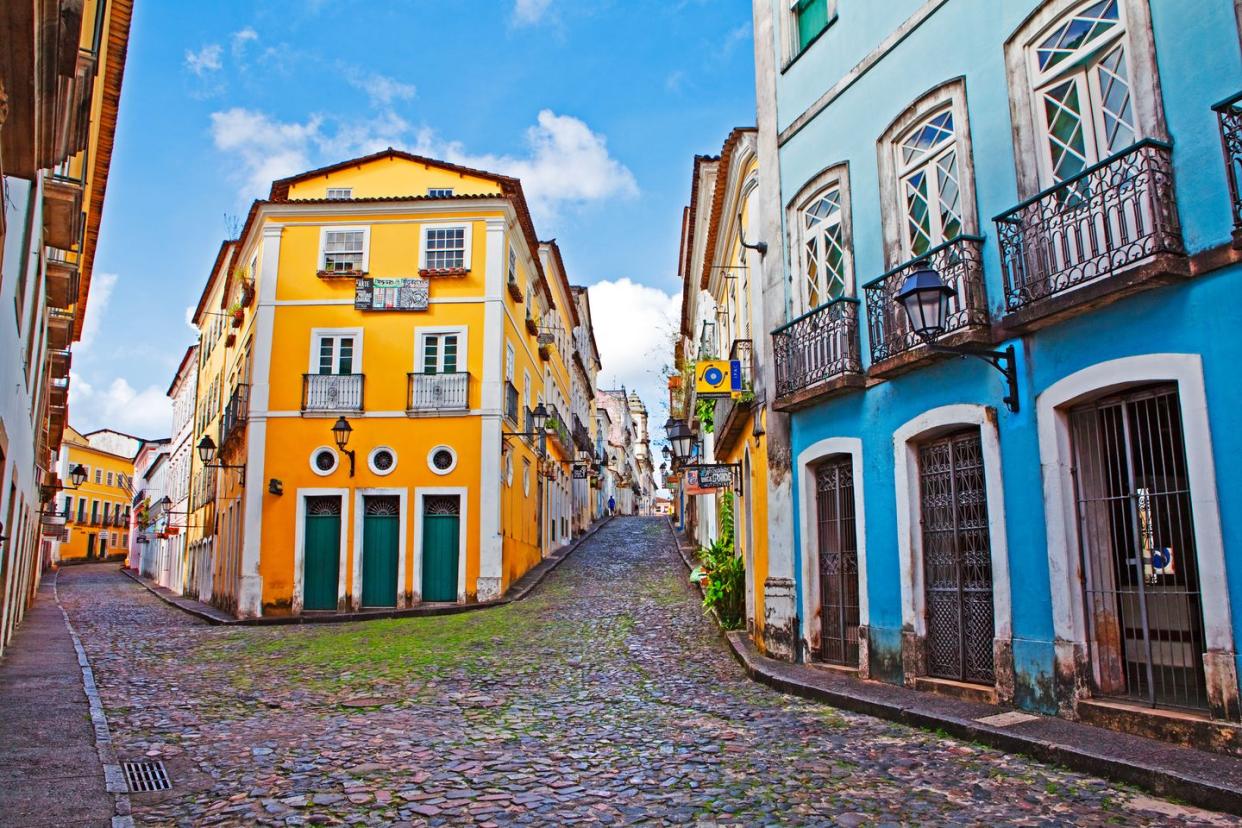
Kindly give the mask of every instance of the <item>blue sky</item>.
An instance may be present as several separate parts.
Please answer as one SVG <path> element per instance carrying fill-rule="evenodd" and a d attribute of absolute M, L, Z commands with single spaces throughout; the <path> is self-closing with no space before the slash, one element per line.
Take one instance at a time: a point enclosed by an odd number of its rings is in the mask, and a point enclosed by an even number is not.
<path fill-rule="evenodd" d="M 339 1 L 185 3 L 164 1 L 136 3 L 113 161 L 84 339 L 75 352 L 70 418 L 80 430 L 109 426 L 152 438 L 168 432 L 170 417 L 164 394 L 185 347 L 194 340 L 185 314 L 196 302 L 230 216 L 241 217 L 274 178 L 393 145 L 522 177 L 541 238 L 558 238 L 572 282 L 590 285 L 604 368 L 600 384 L 638 387 L 659 423 L 663 418 L 657 369 L 666 360 L 667 336 L 677 312 L 676 258 L 682 206 L 687 202 L 693 154 L 716 153 L 731 127 L 755 120 L 750 0 L 421 0 L 388 4 Z"/>

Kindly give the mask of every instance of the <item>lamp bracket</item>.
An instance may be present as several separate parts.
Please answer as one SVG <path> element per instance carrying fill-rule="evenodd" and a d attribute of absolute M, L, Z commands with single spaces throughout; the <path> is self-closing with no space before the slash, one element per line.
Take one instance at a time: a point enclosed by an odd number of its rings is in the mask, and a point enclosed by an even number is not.
<path fill-rule="evenodd" d="M 745 240 L 744 231 L 742 224 L 742 217 L 740 213 L 738 214 L 739 236 L 739 243 L 743 248 L 756 250 L 762 256 L 767 254 L 768 246 L 766 242 L 760 241 L 753 243 L 749 243 Z"/>
<path fill-rule="evenodd" d="M 926 341 L 928 348 L 935 352 L 978 358 L 990 364 L 1005 377 L 1008 388 L 1008 395 L 1004 397 L 1003 401 L 1010 412 L 1017 414 L 1020 410 L 1016 369 L 1015 350 L 1013 344 L 1000 351 L 968 346 L 945 346 L 932 341 Z"/>

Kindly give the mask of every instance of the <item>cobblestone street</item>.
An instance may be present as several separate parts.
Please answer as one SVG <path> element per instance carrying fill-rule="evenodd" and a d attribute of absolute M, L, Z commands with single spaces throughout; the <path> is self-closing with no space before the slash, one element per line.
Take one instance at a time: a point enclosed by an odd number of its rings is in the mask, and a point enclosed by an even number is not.
<path fill-rule="evenodd" d="M 91 659 L 120 758 L 164 760 L 174 784 L 171 792 L 132 796 L 137 824 L 303 825 L 665 823 L 721 825 L 1004 824 L 1240 824 L 1231 817 L 1176 806 L 1107 782 L 930 733 L 788 697 L 748 680 L 701 609 L 662 519 L 616 519 L 578 550 L 525 601 L 476 613 L 342 625 L 225 628 L 207 626 L 169 607 L 109 566 L 67 568 L 60 573 L 59 593 Z"/>

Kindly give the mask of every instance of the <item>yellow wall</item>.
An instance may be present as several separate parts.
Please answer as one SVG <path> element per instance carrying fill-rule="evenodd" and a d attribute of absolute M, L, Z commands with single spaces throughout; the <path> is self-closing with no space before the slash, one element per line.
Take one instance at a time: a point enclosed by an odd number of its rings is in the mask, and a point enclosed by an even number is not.
<path fill-rule="evenodd" d="M 76 490 L 66 489 L 57 495 L 56 508 L 64 511 L 66 498 L 72 498 L 72 506 L 68 520 L 69 540 L 59 544 L 58 558 L 63 562 L 86 560 L 91 536 L 95 536 L 94 557 L 98 558 L 106 535 L 106 556 L 119 557 L 126 555 L 129 539 L 129 522 L 124 519 L 119 527 L 111 518 L 118 506 L 123 512 L 131 506 L 131 494 L 121 486 L 121 475 L 132 480 L 133 470 L 133 459 L 114 455 L 74 441 L 68 433 L 61 447 L 67 458 L 67 470 L 81 463 L 89 470 L 87 480 Z M 98 501 L 99 524 L 91 523 L 91 504 Z M 84 511 L 85 521 L 78 522 L 79 504 L 83 498 L 87 501 Z M 108 524 L 103 526 L 103 503 L 110 503 Z M 113 485 L 107 485 L 108 473 L 112 473 Z M 95 483 L 98 471 L 101 482 Z M 65 479 L 66 487 L 73 484 Z"/>

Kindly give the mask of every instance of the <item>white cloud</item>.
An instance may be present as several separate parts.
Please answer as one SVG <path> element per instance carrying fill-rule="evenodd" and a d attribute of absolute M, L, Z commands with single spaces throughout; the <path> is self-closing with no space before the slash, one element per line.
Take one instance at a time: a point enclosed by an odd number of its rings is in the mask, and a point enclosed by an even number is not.
<path fill-rule="evenodd" d="M 598 381 L 602 388 L 624 387 L 637 391 L 648 408 L 650 421 L 658 425 L 666 406 L 666 382 L 662 374 L 663 367 L 672 362 L 672 335 L 680 326 L 680 294 L 671 295 L 657 288 L 639 284 L 626 277 L 615 281 L 602 281 L 588 287 L 592 319 L 602 367 Z"/>
<path fill-rule="evenodd" d="M 616 197 L 633 197 L 638 195 L 637 182 L 629 169 L 609 154 L 605 136 L 592 131 L 583 120 L 544 109 L 538 114 L 537 125 L 528 128 L 526 136 L 529 154 L 522 157 L 489 154 L 475 155 L 466 152 L 460 143 L 454 142 L 438 147 L 431 132 L 424 131 L 419 134 L 420 150 L 445 160 L 518 177 L 535 216 L 547 219 L 554 219 L 561 203 L 580 204 Z"/>
<path fill-rule="evenodd" d="M 201 78 L 211 72 L 219 71 L 222 67 L 222 47 L 218 44 L 207 44 L 196 52 L 188 49 L 185 53 L 185 66 L 197 76 Z"/>
<path fill-rule="evenodd" d="M 252 196 L 264 193 L 273 180 L 312 168 L 310 153 L 312 143 L 318 137 L 321 121 L 316 115 L 303 124 L 278 122 L 261 112 L 236 107 L 228 110 L 211 114 L 211 130 L 216 149 L 237 154 L 241 159 L 244 193 Z"/>
<path fill-rule="evenodd" d="M 416 92 L 415 86 L 378 73 L 365 73 L 355 70 L 350 70 L 346 76 L 351 85 L 365 92 L 373 106 L 382 107 L 390 106 L 394 101 L 407 101 L 413 98 Z"/>
<path fill-rule="evenodd" d="M 93 275 L 91 281 L 89 295 L 81 337 L 74 350 L 79 355 L 88 352 L 95 339 L 118 278 L 118 274 L 100 272 Z"/>
<path fill-rule="evenodd" d="M 231 35 L 231 49 L 235 58 L 241 58 L 244 54 L 248 45 L 258 40 L 259 36 L 256 30 L 250 26 L 246 26 Z"/>
<path fill-rule="evenodd" d="M 512 16 L 513 23 L 518 26 L 528 26 L 535 25 L 543 20 L 551 4 L 551 0 L 515 0 Z"/>
<path fill-rule="evenodd" d="M 168 435 L 171 429 L 172 411 L 171 402 L 164 389 L 151 385 L 138 392 L 123 378 L 115 378 L 104 389 L 95 387 L 73 372 L 70 387 L 70 408 L 75 425 L 84 429 L 111 428 L 142 437 L 154 438 Z"/>

